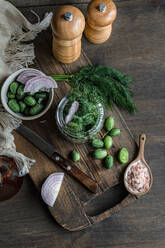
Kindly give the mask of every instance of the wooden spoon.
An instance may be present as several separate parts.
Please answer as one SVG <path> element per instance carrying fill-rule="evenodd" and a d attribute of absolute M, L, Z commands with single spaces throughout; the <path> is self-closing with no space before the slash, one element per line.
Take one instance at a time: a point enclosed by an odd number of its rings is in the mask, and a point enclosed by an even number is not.
<path fill-rule="evenodd" d="M 146 136 L 145 134 L 141 134 L 139 138 L 139 152 L 137 158 L 129 164 L 125 172 L 124 177 L 124 184 L 128 192 L 137 196 L 141 196 L 147 193 L 150 189 L 152 185 L 153 179 L 151 170 L 149 166 L 145 160 L 144 157 L 144 145 L 146 140 Z M 139 160 L 147 167 L 150 178 L 150 184 L 148 190 L 147 190 L 144 192 L 135 192 L 129 188 L 126 182 L 127 173 L 131 166 L 135 163 L 139 161 Z"/>

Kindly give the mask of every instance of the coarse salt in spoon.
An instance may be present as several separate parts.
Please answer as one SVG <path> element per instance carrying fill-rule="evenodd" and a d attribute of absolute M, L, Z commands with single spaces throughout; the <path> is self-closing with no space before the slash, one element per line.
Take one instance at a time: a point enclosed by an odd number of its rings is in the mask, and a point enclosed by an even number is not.
<path fill-rule="evenodd" d="M 144 145 L 146 140 L 146 136 L 145 134 L 141 134 L 139 138 L 139 152 L 137 158 L 129 164 L 125 172 L 124 177 L 124 184 L 128 192 L 137 196 L 141 196 L 147 193 L 150 189 L 152 185 L 153 180 L 152 175 L 151 169 L 147 163 L 144 158 Z"/>

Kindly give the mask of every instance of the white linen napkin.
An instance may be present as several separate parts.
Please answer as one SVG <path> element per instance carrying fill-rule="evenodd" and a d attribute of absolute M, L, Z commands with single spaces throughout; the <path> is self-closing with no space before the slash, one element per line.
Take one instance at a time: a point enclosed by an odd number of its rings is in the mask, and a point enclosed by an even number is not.
<path fill-rule="evenodd" d="M 46 13 L 44 18 L 40 23 L 40 19 L 36 24 L 31 24 L 22 14 L 19 10 L 10 3 L 8 1 L 0 0 L 0 83 L 2 84 L 5 78 L 13 72 L 23 67 L 27 67 L 33 63 L 35 56 L 33 43 L 27 44 L 24 42 L 28 41 L 32 41 L 36 37 L 38 33 L 45 29 L 49 26 L 52 17 L 52 13 Z M 16 162 L 20 177 L 28 173 L 30 168 L 35 161 L 35 160 L 25 157 L 23 154 L 16 152 L 16 148 L 14 142 L 14 138 L 11 132 L 18 127 L 21 123 L 21 121 L 13 117 L 7 113 L 1 108 L 0 111 L 0 155 L 5 155 L 14 158 Z"/>

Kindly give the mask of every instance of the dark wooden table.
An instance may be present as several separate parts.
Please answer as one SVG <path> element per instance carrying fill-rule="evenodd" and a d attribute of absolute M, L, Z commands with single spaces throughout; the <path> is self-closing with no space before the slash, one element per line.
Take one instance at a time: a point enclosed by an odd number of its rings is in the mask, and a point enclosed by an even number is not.
<path fill-rule="evenodd" d="M 165 167 L 164 162 L 165 140 L 165 29 L 165 5 L 164 1 L 152 0 L 148 1 L 140 0 L 116 1 L 118 9 L 118 16 L 113 26 L 113 31 L 111 39 L 102 45 L 92 45 L 83 38 L 83 48 L 91 60 L 95 64 L 102 64 L 114 66 L 122 71 L 131 75 L 136 80 L 132 87 L 135 93 L 134 100 L 139 110 L 135 117 L 123 112 L 124 117 L 136 140 L 140 133 L 145 132 L 147 135 L 147 143 L 145 152 L 145 156 L 152 169 L 154 182 L 151 191 L 146 195 L 105 221 L 90 228 L 77 232 L 69 232 L 63 229 L 53 220 L 44 204 L 42 204 L 40 197 L 29 177 L 26 176 L 22 189 L 15 197 L 8 201 L 0 203 L 0 248 L 54 248 L 77 247 L 86 248 L 107 248 L 111 247 L 122 248 L 165 248 Z M 48 0 L 11 0 L 31 21 L 35 21 L 34 17 L 30 12 L 31 8 L 35 11 L 42 17 L 46 11 L 52 11 L 60 4 L 69 3 L 73 3 L 82 10 L 85 11 L 88 2 L 84 0 L 75 1 L 71 0 L 67 1 L 59 0 L 54 1 Z M 50 28 L 38 36 L 36 43 L 47 39 L 50 35 Z M 108 202 L 108 194 L 105 195 L 103 201 L 96 203 L 101 207 Z"/>

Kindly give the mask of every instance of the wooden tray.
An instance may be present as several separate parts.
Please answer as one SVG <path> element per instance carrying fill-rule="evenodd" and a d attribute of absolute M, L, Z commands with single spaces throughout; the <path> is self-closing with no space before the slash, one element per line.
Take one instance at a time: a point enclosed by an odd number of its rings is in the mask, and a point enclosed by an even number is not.
<path fill-rule="evenodd" d="M 67 157 L 70 151 L 75 147 L 81 153 L 81 162 L 77 164 L 78 167 L 97 181 L 100 189 L 97 195 L 91 193 L 73 178 L 66 174 L 59 194 L 53 208 L 48 206 L 48 208 L 54 218 L 62 227 L 71 231 L 81 230 L 105 219 L 109 217 L 114 213 L 126 206 L 136 198 L 129 193 L 115 206 L 100 213 L 95 216 L 86 213 L 86 206 L 91 200 L 109 189 L 122 182 L 126 165 L 119 165 L 116 160 L 113 168 L 108 170 L 103 167 L 102 162 L 96 160 L 94 161 L 89 154 L 91 147 L 89 144 L 81 145 L 74 145 L 63 139 L 59 133 L 54 119 L 56 107 L 61 98 L 67 94 L 68 90 L 68 85 L 64 83 L 58 83 L 59 87 L 55 92 L 54 102 L 48 113 L 41 119 L 24 123 L 26 125 L 35 131 L 50 143 L 55 145 L 59 153 Z M 22 137 L 15 132 L 15 138 L 18 151 L 32 158 L 36 159 L 36 164 L 30 169 L 30 176 L 38 190 L 40 191 L 42 184 L 50 173 L 61 171 L 58 165 L 56 165 L 37 149 Z M 75 72 L 81 67 L 91 63 L 83 51 L 79 60 L 72 64 L 68 65 L 59 63 L 52 57 L 51 47 L 44 41 L 37 44 L 37 59 L 36 64 L 34 67 L 41 70 L 48 75 L 53 74 L 68 74 Z M 115 119 L 115 126 L 121 129 L 121 135 L 114 138 L 114 144 L 110 152 L 114 155 L 120 148 L 124 146 L 128 148 L 130 155 L 130 161 L 134 158 L 136 150 L 136 144 L 131 133 L 126 124 L 120 112 L 116 106 L 112 114 Z M 111 113 L 107 113 L 109 116 Z"/>

